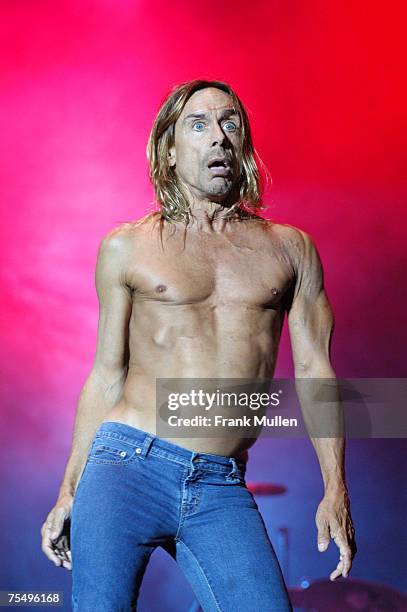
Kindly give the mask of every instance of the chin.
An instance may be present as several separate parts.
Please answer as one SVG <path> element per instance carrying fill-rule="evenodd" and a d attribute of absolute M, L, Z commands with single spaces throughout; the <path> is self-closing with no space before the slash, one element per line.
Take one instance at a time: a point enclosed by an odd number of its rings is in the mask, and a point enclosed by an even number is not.
<path fill-rule="evenodd" d="M 228 190 L 215 190 L 208 192 L 208 196 L 209 195 L 213 197 L 218 197 L 223 198 L 227 197 L 230 193 L 230 189 L 226 189 Z"/>
<path fill-rule="evenodd" d="M 213 184 L 209 186 L 207 191 L 208 195 L 222 197 L 228 196 L 231 192 L 233 187 L 232 183 L 228 183 L 224 182 L 223 184 L 213 185 Z"/>

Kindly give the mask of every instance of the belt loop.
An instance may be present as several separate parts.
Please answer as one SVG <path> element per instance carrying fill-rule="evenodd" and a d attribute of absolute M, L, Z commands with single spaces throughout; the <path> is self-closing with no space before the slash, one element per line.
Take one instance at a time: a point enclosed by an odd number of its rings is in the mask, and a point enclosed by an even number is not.
<path fill-rule="evenodd" d="M 156 437 L 149 434 L 148 433 L 145 437 L 142 448 L 142 451 L 140 455 L 144 459 L 147 455 L 155 438 Z"/>
<path fill-rule="evenodd" d="M 191 469 L 194 470 L 196 469 L 196 465 L 195 462 L 198 458 L 199 460 L 199 453 L 194 451 L 192 451 L 191 457 L 190 459 Z"/>
<path fill-rule="evenodd" d="M 239 472 L 238 467 L 236 461 L 232 456 L 231 458 L 230 456 L 229 461 L 232 465 L 232 469 L 227 476 L 227 479 L 232 479 L 232 480 L 239 476 Z"/>
<path fill-rule="evenodd" d="M 190 462 L 190 468 L 187 480 L 191 482 L 195 480 L 199 475 L 200 474 L 199 467 L 200 460 L 199 459 L 199 453 L 194 451 L 191 451 Z"/>

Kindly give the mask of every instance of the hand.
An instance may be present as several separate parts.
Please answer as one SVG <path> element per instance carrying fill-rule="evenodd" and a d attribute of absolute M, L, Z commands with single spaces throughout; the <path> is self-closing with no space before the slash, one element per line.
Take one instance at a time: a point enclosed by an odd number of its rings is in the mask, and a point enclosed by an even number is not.
<path fill-rule="evenodd" d="M 54 562 L 56 566 L 61 566 L 69 570 L 72 570 L 72 563 L 69 538 L 70 523 L 70 519 L 73 502 L 73 496 L 69 494 L 65 494 L 64 496 L 58 499 L 53 509 L 51 510 L 41 528 L 42 542 L 42 550 L 49 559 Z"/>
<path fill-rule="evenodd" d="M 316 515 L 316 525 L 318 529 L 318 547 L 319 551 L 324 552 L 329 546 L 330 538 L 333 538 L 340 551 L 339 563 L 336 568 L 330 575 L 330 580 L 333 581 L 340 575 L 347 577 L 351 568 L 352 561 L 357 551 L 355 537 L 355 533 L 350 512 L 350 503 L 347 491 L 345 487 L 340 487 L 334 490 L 327 491 L 324 496 L 318 507 Z"/>

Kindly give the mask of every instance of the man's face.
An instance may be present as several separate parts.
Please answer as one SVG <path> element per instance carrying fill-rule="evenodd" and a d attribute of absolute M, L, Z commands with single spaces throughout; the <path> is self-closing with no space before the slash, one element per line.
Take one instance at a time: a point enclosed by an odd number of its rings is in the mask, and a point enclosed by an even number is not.
<path fill-rule="evenodd" d="M 190 191 L 199 198 L 206 198 L 216 201 L 222 201 L 230 192 L 240 174 L 241 144 L 241 125 L 239 115 L 234 109 L 231 97 L 224 91 L 214 88 L 207 88 L 195 92 L 188 101 L 175 125 L 175 139 L 174 146 L 170 148 L 170 165 L 174 167 L 177 175 Z"/>

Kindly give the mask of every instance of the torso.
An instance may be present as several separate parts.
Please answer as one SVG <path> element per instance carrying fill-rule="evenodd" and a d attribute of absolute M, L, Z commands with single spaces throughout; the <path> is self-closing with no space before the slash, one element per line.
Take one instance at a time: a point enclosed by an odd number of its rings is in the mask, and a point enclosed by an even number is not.
<path fill-rule="evenodd" d="M 125 280 L 131 289 L 133 306 L 129 326 L 129 366 L 122 397 L 104 420 L 122 422 L 156 434 L 156 378 L 273 378 L 285 310 L 295 278 L 295 228 L 259 219 L 228 222 L 223 232 L 187 230 L 185 244 L 183 230 L 177 230 L 173 236 L 166 228 L 163 234 L 164 250 L 160 245 L 158 224 L 150 218 L 139 224 L 129 225 L 128 230 L 131 242 L 131 254 Z M 236 438 L 165 438 L 194 451 L 237 456 L 245 451 L 255 440 L 245 438 L 243 430 Z"/>

